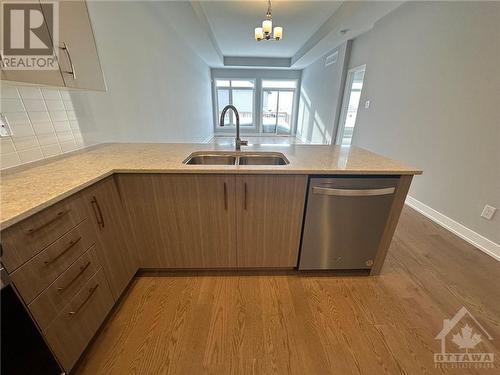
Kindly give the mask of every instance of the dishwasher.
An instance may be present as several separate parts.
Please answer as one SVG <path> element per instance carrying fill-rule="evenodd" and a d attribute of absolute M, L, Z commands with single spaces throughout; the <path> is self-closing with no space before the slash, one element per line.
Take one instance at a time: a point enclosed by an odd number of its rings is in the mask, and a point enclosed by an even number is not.
<path fill-rule="evenodd" d="M 347 177 L 310 178 L 306 211 L 299 263 L 299 270 L 326 270 L 371 269 L 390 211 L 399 177 L 369 177 L 365 176 L 355 177 Z"/>

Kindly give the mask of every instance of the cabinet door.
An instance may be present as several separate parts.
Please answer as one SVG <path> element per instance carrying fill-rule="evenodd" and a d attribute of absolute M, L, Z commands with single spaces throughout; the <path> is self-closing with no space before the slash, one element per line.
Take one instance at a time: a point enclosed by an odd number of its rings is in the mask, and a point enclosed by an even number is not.
<path fill-rule="evenodd" d="M 299 248 L 307 182 L 307 176 L 284 176 L 268 175 L 253 176 L 236 176 L 236 188 L 238 255 L 238 267 L 249 267 L 292 268 L 297 266 Z"/>
<path fill-rule="evenodd" d="M 140 268 L 211 268 L 236 267 L 236 229 L 235 206 L 234 177 L 221 175 L 119 175 L 118 180 L 139 248 Z"/>
<path fill-rule="evenodd" d="M 59 20 L 60 24 L 59 45 L 59 57 L 61 69 L 66 87 L 83 89 L 100 90 L 105 91 L 106 88 L 95 42 L 86 2 L 83 0 L 76 0 L 74 1 L 59 1 L 59 8 L 60 15 Z"/>
<path fill-rule="evenodd" d="M 101 245 L 97 250 L 97 253 L 109 282 L 111 290 L 115 299 L 117 300 L 137 270 L 137 263 L 133 238 L 130 231 L 130 226 L 124 211 L 113 177 L 110 177 L 84 190 L 83 194 L 91 213 L 91 217 Z"/>
<path fill-rule="evenodd" d="M 53 70 L 10 70 L 0 69 L 1 80 L 17 82 L 31 83 L 35 84 L 57 86 L 61 87 L 64 86 L 63 78 L 59 69 Z M 50 47 L 52 47 L 52 40 L 46 23 L 44 22 L 37 31 L 38 36 L 45 44 L 50 43 Z M 3 34 L 0 38 L 0 51 L 4 51 L 3 40 Z M 36 7 L 41 11 L 41 5 L 31 4 L 31 6 Z M 7 60 L 7 56 L 2 56 L 2 63 L 7 63 L 3 59 Z M 0 7 L 7 1 L 2 0 L 0 3 Z M 0 29 L 0 33 L 4 32 Z"/>

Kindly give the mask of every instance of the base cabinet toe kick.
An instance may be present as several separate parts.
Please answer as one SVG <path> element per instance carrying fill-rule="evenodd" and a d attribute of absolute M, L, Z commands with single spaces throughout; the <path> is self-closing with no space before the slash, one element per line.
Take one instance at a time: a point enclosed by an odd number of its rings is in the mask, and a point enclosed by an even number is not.
<path fill-rule="evenodd" d="M 378 176 L 326 176 L 250 174 L 115 174 L 1 231 L 3 265 L 9 274 L 15 289 L 59 363 L 67 372 L 71 371 L 94 336 L 139 269 L 287 269 L 310 270 L 364 269 L 375 275 L 380 272 L 403 206 L 412 179 L 412 175 Z"/>

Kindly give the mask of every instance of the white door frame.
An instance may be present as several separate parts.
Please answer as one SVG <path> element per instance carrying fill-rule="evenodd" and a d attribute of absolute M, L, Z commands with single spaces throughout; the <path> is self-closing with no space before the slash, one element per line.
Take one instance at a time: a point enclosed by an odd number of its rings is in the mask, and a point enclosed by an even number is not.
<path fill-rule="evenodd" d="M 341 145 L 342 143 L 343 136 L 347 115 L 351 89 L 355 73 L 362 70 L 366 72 L 366 64 L 365 64 L 349 69 L 347 73 L 346 83 L 345 81 L 342 104 L 336 136 L 335 145 Z"/>

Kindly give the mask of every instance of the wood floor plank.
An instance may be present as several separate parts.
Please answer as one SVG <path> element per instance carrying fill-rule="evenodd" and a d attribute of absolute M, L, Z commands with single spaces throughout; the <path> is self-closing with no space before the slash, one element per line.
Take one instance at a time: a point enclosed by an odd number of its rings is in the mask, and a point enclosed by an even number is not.
<path fill-rule="evenodd" d="M 500 289 L 497 282 L 500 278 L 500 263 L 491 258 L 411 209 L 405 206 L 380 276 L 370 277 L 326 274 L 226 272 L 202 273 L 164 273 L 160 276 L 148 275 L 138 277 L 85 355 L 75 372 L 79 375 L 121 374 L 182 374 L 253 375 L 282 374 L 318 375 L 341 374 L 491 374 L 500 371 Z M 481 343 L 483 350 L 494 352 L 496 369 L 463 369 L 435 367 L 432 354 L 440 349 L 435 337 L 442 327 L 443 319 L 450 319 L 462 306 L 466 307 L 495 339 Z"/>

